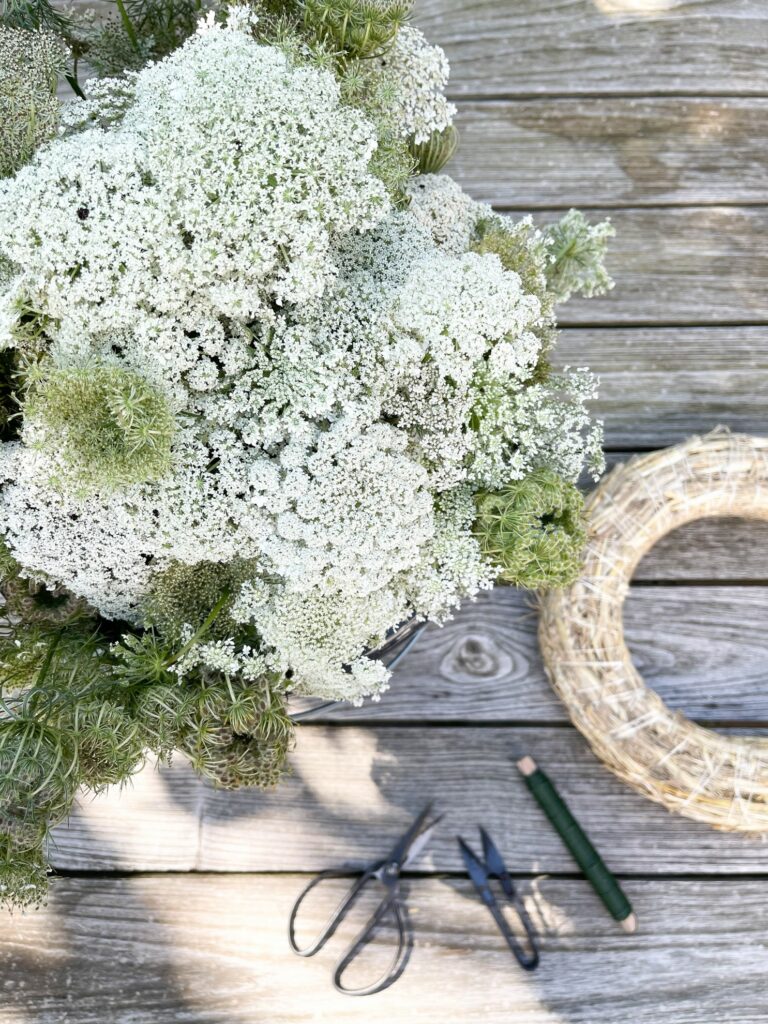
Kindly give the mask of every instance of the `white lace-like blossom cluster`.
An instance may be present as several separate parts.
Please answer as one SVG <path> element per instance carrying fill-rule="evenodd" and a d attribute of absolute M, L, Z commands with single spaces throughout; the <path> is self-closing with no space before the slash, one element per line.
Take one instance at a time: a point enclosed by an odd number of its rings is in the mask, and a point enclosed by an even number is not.
<path fill-rule="evenodd" d="M 299 303 L 320 295 L 334 276 L 332 240 L 345 232 L 370 228 L 387 212 L 384 186 L 367 169 L 377 141 L 372 126 L 353 108 L 340 105 L 338 84 L 331 74 L 311 67 L 290 67 L 286 56 L 275 47 L 259 46 L 246 31 L 214 30 L 199 34 L 168 58 L 148 67 L 134 78 L 132 102 L 112 130 L 87 129 L 50 146 L 0 190 L 0 225 L 7 257 L 22 267 L 29 299 L 78 331 L 92 334 L 132 328 L 146 308 L 181 322 L 202 312 L 241 320 L 268 315 L 273 303 Z"/>
<path fill-rule="evenodd" d="M 449 64 L 441 47 L 430 45 L 419 30 L 410 26 L 405 26 L 398 32 L 394 45 L 379 62 L 383 81 L 391 87 L 390 104 L 403 139 L 410 139 L 417 144 L 427 142 L 433 132 L 441 132 L 451 124 L 456 111 L 455 106 L 447 101 L 443 92 L 449 78 Z"/>
<path fill-rule="evenodd" d="M 35 420 L 25 420 L 21 438 L 0 450 L 0 515 L 11 552 L 31 577 L 68 588 L 108 617 L 143 624 L 158 575 L 174 564 L 249 562 L 253 571 L 237 593 L 231 615 L 253 641 L 209 640 L 190 647 L 177 668 L 181 674 L 197 665 L 251 680 L 262 671 L 290 673 L 299 692 L 355 700 L 386 687 L 388 671 L 365 654 L 412 614 L 442 622 L 461 601 L 492 585 L 494 574 L 472 532 L 476 490 L 498 486 L 542 464 L 574 480 L 583 465 L 588 381 L 578 377 L 566 402 L 544 385 L 530 385 L 541 352 L 542 303 L 495 254 L 471 251 L 474 226 L 489 212 L 447 178 L 426 176 L 412 183 L 409 208 L 395 210 L 368 165 L 376 144 L 374 127 L 358 109 L 340 105 L 337 82 L 329 72 L 291 63 L 279 49 L 257 43 L 237 21 L 227 28 L 209 26 L 166 59 L 103 91 L 107 104 L 74 102 L 63 134 L 14 178 L 0 184 L 0 252 L 19 268 L 0 307 L 0 346 L 19 344 L 19 308 L 35 309 L 44 323 L 51 366 L 83 370 L 108 364 L 140 376 L 164 396 L 176 422 L 169 472 L 162 478 L 84 497 L 53 484 L 60 455 Z M 420 141 L 449 123 L 452 111 L 442 95 L 448 67 L 415 29 L 401 29 L 387 67 L 408 95 L 430 96 L 425 106 L 402 105 L 404 133 Z M 405 67 L 420 87 L 409 91 Z"/>

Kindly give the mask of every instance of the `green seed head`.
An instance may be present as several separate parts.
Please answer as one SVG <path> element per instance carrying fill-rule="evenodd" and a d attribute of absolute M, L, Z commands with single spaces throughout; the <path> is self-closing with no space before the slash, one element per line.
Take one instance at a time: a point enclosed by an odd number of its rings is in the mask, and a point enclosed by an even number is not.
<path fill-rule="evenodd" d="M 583 518 L 583 499 L 578 489 L 549 470 L 540 469 L 499 492 L 478 494 L 476 499 L 477 513 L 474 530 L 485 556 L 499 568 L 499 580 L 534 589 L 569 585 L 577 577 L 581 563 L 581 554 L 585 538 Z"/>
<path fill-rule="evenodd" d="M 367 58 L 384 53 L 391 45 L 400 29 L 410 17 L 411 3 L 407 0 L 303 0 L 303 14 L 305 31 L 328 44 L 340 54 L 350 58 Z"/>
<path fill-rule="evenodd" d="M 175 431 L 174 418 L 163 395 L 137 374 L 117 367 L 58 368 L 50 365 L 37 367 L 30 375 L 24 408 L 25 418 L 43 428 L 39 447 L 59 459 L 62 467 L 61 482 L 83 495 L 99 491 L 108 492 L 132 484 L 158 479 L 170 470 L 171 446 Z"/>

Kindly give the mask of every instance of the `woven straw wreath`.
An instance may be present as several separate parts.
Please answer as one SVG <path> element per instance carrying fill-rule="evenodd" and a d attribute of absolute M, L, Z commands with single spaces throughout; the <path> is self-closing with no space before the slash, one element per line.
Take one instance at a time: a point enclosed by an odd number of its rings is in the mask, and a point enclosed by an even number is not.
<path fill-rule="evenodd" d="M 539 637 L 546 667 L 554 688 L 595 753 L 615 774 L 645 795 L 676 812 L 722 829 L 747 832 L 768 832 L 768 739 L 724 736 L 697 725 L 671 709 L 645 683 L 632 662 L 624 637 L 622 615 L 631 577 L 641 558 L 661 537 L 685 523 L 705 517 L 741 517 L 768 520 L 768 439 L 719 432 L 635 459 L 611 472 L 587 501 L 589 536 L 582 575 L 573 586 L 543 595 Z"/>

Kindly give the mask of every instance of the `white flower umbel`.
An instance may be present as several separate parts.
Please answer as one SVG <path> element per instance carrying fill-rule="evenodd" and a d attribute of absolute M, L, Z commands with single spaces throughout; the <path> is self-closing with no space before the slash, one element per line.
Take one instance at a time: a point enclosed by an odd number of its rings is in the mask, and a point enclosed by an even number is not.
<path fill-rule="evenodd" d="M 446 175 L 426 174 L 417 177 L 409 184 L 408 193 L 410 200 L 409 211 L 432 236 L 435 243 L 445 251 L 455 255 L 462 254 L 469 249 L 477 221 L 491 214 L 490 208 L 471 199 L 452 178 Z"/>
<path fill-rule="evenodd" d="M 280 49 L 258 45 L 246 31 L 217 29 L 200 33 L 165 60 L 144 69 L 133 82 L 133 99 L 120 120 L 106 130 L 91 128 L 51 143 L 14 179 L 0 185 L 0 249 L 21 268 L 24 282 L 36 307 L 55 317 L 66 316 L 90 332 L 129 328 L 146 311 L 179 315 L 193 302 L 230 317 L 242 319 L 265 315 L 273 302 L 301 302 L 321 294 L 335 273 L 330 242 L 339 235 L 373 226 L 386 212 L 388 203 L 382 183 L 367 171 L 376 143 L 374 128 L 357 110 L 340 104 L 338 86 L 332 74 L 310 67 L 292 67 Z"/>
<path fill-rule="evenodd" d="M 378 63 L 382 80 L 391 88 L 390 111 L 402 137 L 418 144 L 426 142 L 433 132 L 441 132 L 450 125 L 456 112 L 455 106 L 448 102 L 443 92 L 449 78 L 449 64 L 441 47 L 430 45 L 419 30 L 409 25 L 399 29 L 394 45 Z"/>

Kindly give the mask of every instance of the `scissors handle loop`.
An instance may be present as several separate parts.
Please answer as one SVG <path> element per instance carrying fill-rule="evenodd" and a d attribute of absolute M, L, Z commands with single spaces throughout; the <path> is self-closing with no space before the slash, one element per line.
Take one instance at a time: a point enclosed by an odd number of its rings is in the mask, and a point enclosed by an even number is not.
<path fill-rule="evenodd" d="M 346 995 L 357 996 L 371 995 L 382 991 L 397 981 L 405 969 L 413 949 L 413 936 L 401 904 L 398 891 L 392 891 L 380 904 L 373 916 L 335 968 L 333 982 L 336 990 Z M 346 987 L 343 982 L 343 977 L 346 971 L 373 939 L 377 931 L 390 914 L 395 922 L 398 937 L 394 956 L 387 970 L 374 982 L 364 987 L 352 988 Z"/>
<path fill-rule="evenodd" d="M 322 949 L 335 932 L 366 884 L 375 876 L 370 870 L 358 875 L 329 918 L 317 939 L 308 946 L 302 948 L 298 944 L 296 936 L 296 920 L 300 909 L 306 897 L 322 882 L 333 879 L 355 877 L 353 872 L 329 870 L 321 873 L 311 880 L 300 894 L 293 907 L 289 922 L 289 942 L 292 950 L 301 957 L 311 957 Z"/>

